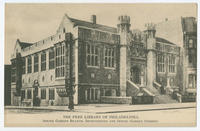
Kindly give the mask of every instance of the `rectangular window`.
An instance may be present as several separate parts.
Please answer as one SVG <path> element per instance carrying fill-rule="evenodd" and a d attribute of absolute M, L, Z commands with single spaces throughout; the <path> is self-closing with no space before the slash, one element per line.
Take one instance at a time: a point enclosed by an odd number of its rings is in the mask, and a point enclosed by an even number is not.
<path fill-rule="evenodd" d="M 168 64 L 169 69 L 170 74 L 171 73 L 175 73 L 175 56 L 171 55 L 170 54 L 168 61 L 169 66 Z"/>
<path fill-rule="evenodd" d="M 26 63 L 25 58 L 22 58 L 22 74 L 25 74 L 26 69 L 25 71 L 26 67 L 25 69 L 26 65 L 25 61 Z"/>
<path fill-rule="evenodd" d="M 12 61 L 11 70 L 11 81 L 14 82 L 16 81 L 16 60 L 14 60 Z"/>
<path fill-rule="evenodd" d="M 46 99 L 46 89 L 41 89 L 41 99 Z"/>
<path fill-rule="evenodd" d="M 38 54 L 35 54 L 34 57 L 34 72 L 38 72 L 38 68 L 39 64 L 38 63 L 39 59 L 38 58 Z"/>
<path fill-rule="evenodd" d="M 87 47 L 87 54 L 86 52 L 87 60 L 87 65 L 90 66 L 99 66 L 99 61 L 98 63 L 99 57 L 99 51 L 97 46 L 92 45 L 88 44 Z"/>
<path fill-rule="evenodd" d="M 49 51 L 49 69 L 54 69 L 54 49 L 53 49 Z"/>
<path fill-rule="evenodd" d="M 41 71 L 45 71 L 46 69 L 46 52 L 43 52 L 41 55 Z"/>
<path fill-rule="evenodd" d="M 194 74 L 189 74 L 189 88 L 196 88 L 196 75 Z"/>
<path fill-rule="evenodd" d="M 55 74 L 56 72 L 56 77 L 64 77 L 65 67 L 65 45 L 63 44 L 56 47 L 56 67 Z"/>
<path fill-rule="evenodd" d="M 27 91 L 27 99 L 32 99 L 32 90 L 30 89 L 28 90 Z"/>
<path fill-rule="evenodd" d="M 54 100 L 55 98 L 55 89 L 49 89 L 49 100 Z"/>
<path fill-rule="evenodd" d="M 21 99 L 24 100 L 25 98 L 25 90 L 22 90 L 21 93 Z"/>
<path fill-rule="evenodd" d="M 157 57 L 157 71 L 160 72 L 165 72 L 165 65 L 164 61 L 165 61 L 164 55 L 160 54 L 158 54 Z"/>
<path fill-rule="evenodd" d="M 32 71 L 32 57 L 30 55 L 28 58 L 28 73 L 31 73 Z"/>
<path fill-rule="evenodd" d="M 105 47 L 104 52 L 104 66 L 107 67 L 114 67 L 115 63 L 114 65 L 115 61 L 114 56 L 115 53 L 114 50 L 115 52 L 114 48 L 111 48 Z"/>

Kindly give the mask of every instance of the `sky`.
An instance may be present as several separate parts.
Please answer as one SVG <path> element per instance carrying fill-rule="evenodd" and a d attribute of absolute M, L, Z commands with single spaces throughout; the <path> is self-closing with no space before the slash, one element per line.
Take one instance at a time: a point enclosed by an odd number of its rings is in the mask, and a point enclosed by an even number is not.
<path fill-rule="evenodd" d="M 122 15 L 126 15 L 130 16 L 131 20 L 131 29 L 137 29 L 144 30 L 145 24 L 151 22 L 156 23 L 160 23 L 166 19 L 171 20 L 176 19 L 182 16 L 190 16 L 197 17 L 197 11 L 196 4 L 134 4 L 40 4 L 10 4 L 5 5 L 5 44 L 4 49 L 5 55 L 4 60 L 4 64 L 10 64 L 10 57 L 14 49 L 15 44 L 17 39 L 20 39 L 20 41 L 33 43 L 55 34 L 64 14 L 68 14 L 70 17 L 82 20 L 90 21 L 91 15 L 97 15 L 97 23 L 114 27 L 116 27 L 118 22 L 118 16 Z"/>

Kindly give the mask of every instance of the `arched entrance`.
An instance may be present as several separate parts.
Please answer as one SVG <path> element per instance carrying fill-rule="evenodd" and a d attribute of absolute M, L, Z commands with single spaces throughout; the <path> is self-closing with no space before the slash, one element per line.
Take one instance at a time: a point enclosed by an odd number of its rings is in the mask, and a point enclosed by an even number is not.
<path fill-rule="evenodd" d="M 139 68 L 136 66 L 135 66 L 131 68 L 131 78 L 130 76 L 131 81 L 135 83 L 136 84 L 141 84 L 141 76 L 140 78 L 141 74 L 140 68 Z"/>

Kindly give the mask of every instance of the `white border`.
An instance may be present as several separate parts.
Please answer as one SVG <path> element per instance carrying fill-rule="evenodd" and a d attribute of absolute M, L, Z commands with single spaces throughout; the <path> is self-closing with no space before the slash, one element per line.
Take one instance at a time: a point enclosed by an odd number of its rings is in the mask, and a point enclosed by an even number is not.
<path fill-rule="evenodd" d="M 5 3 L 161 3 L 159 2 L 166 3 L 197 3 L 199 7 L 200 1 L 198 0 L 133 0 L 83 0 L 0 0 L 0 46 L 1 44 L 0 53 L 0 86 L 0 114 L 0 130 L 17 130 L 24 131 L 28 129 L 29 130 L 34 131 L 39 128 L 4 128 L 4 78 L 4 41 L 5 35 L 4 31 L 5 17 Z M 155 127 L 147 128 L 143 127 L 139 128 L 134 127 L 130 128 L 119 128 L 111 129 L 119 131 L 124 129 L 132 131 L 133 130 L 138 130 L 142 131 L 147 130 L 161 131 L 159 130 L 165 131 L 169 130 L 184 131 L 195 131 L 200 130 L 200 120 L 199 122 L 200 114 L 199 116 L 200 106 L 199 102 L 200 100 L 200 95 L 199 97 L 200 90 L 197 84 L 197 93 L 198 91 L 197 100 L 197 127 L 193 128 L 187 127 L 180 127 L 182 128 L 176 127 L 173 128 L 169 127 Z M 95 129 L 93 128 L 41 128 L 38 130 L 47 130 L 52 131 L 61 129 L 64 130 L 81 130 L 86 131 L 90 130 L 92 131 Z M 199 78 L 200 73 L 199 64 L 200 66 L 200 61 L 199 57 L 197 57 L 197 82 L 198 83 L 200 83 L 200 76 Z M 200 20 L 200 15 L 199 17 L 200 11 L 198 7 L 197 21 L 198 19 L 198 31 L 197 38 L 199 38 L 199 34 L 200 30 L 199 26 Z M 200 55 L 200 47 L 199 42 L 200 44 L 200 39 L 198 39 L 198 46 L 197 44 L 198 50 L 198 56 Z M 102 130 L 102 128 L 98 128 L 94 130 Z M 112 128 L 105 128 L 103 129 L 109 130 Z"/>

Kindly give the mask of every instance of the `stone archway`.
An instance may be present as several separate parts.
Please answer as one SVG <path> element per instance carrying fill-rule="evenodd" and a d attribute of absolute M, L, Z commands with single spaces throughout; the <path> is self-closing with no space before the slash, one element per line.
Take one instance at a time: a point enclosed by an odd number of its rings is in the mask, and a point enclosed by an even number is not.
<path fill-rule="evenodd" d="M 135 83 L 136 84 L 141 84 L 141 71 L 139 67 L 135 66 L 131 68 L 131 81 Z"/>

